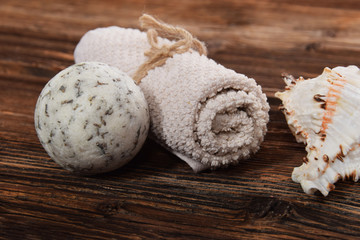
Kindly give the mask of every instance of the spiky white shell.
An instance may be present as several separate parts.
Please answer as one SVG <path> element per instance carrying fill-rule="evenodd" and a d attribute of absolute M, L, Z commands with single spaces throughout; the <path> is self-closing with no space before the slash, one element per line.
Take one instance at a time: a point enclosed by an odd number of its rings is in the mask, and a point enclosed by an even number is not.
<path fill-rule="evenodd" d="M 322 74 L 315 78 L 305 80 L 304 78 L 295 79 L 290 77 L 284 78 L 287 85 L 285 92 L 278 92 L 275 96 L 281 99 L 283 103 L 282 109 L 286 117 L 289 126 L 297 141 L 302 142 L 306 144 L 307 157 L 304 158 L 304 162 L 300 167 L 296 167 L 292 174 L 292 179 L 296 182 L 300 183 L 304 191 L 308 194 L 312 194 L 318 190 L 325 196 L 335 188 L 334 183 L 340 179 L 351 178 L 355 181 L 359 180 L 360 160 L 360 72 L 358 67 L 354 66 L 347 67 L 337 67 L 333 69 L 325 68 Z"/>

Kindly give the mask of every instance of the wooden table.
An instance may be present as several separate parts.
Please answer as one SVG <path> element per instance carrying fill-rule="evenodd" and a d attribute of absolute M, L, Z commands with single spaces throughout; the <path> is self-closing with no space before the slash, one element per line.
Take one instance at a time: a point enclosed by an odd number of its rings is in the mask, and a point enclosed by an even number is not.
<path fill-rule="evenodd" d="M 349 181 L 338 182 L 334 191 L 327 197 L 305 194 L 298 183 L 291 181 L 293 167 L 300 166 L 306 153 L 302 144 L 296 143 L 278 106 L 281 102 L 274 97 L 274 93 L 285 88 L 280 74 L 286 72 L 296 76 L 313 77 L 320 74 L 324 67 L 346 66 L 351 64 L 360 65 L 360 0 L 311 0 L 293 1 L 287 0 L 159 1 L 123 0 L 83 1 L 61 0 L 52 1 L 0 0 L 0 238 L 5 239 L 296 239 L 301 238 L 312 239 L 360 239 L 360 184 Z M 73 64 L 73 50 L 83 34 L 91 29 L 111 25 L 138 28 L 138 16 L 145 12 L 154 15 L 169 23 L 182 26 L 207 43 L 209 57 L 227 67 L 256 79 L 267 95 L 271 108 L 267 135 L 260 151 L 250 159 L 242 162 L 239 166 L 196 174 L 182 161 L 149 139 L 136 158 L 126 166 L 114 172 L 90 177 L 80 177 L 63 170 L 49 158 L 39 142 L 34 128 L 33 113 L 38 95 L 48 80 L 61 70 Z"/>

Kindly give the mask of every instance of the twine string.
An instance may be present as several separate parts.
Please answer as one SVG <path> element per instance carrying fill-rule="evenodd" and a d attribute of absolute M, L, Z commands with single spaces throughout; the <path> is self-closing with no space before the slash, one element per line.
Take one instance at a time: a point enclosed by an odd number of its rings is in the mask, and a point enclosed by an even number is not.
<path fill-rule="evenodd" d="M 201 55 L 207 55 L 207 50 L 204 44 L 197 39 L 192 36 L 189 32 L 182 28 L 173 26 L 165 23 L 160 22 L 153 17 L 147 14 L 143 14 L 139 19 L 141 28 L 146 29 L 147 31 L 147 39 L 151 47 L 151 48 L 143 54 L 148 57 L 147 61 L 140 66 L 134 75 L 133 78 L 138 85 L 143 78 L 147 75 L 148 71 L 157 67 L 161 66 L 165 64 L 166 60 L 176 54 L 181 54 L 186 52 L 192 49 L 197 51 Z M 175 40 L 175 42 L 171 44 L 167 44 L 159 45 L 158 41 L 158 37 L 162 37 L 171 40 Z"/>

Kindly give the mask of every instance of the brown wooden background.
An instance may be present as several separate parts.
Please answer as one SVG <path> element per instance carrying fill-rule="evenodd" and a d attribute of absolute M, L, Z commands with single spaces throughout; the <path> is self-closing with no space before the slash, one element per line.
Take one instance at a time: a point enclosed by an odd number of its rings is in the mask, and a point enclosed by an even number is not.
<path fill-rule="evenodd" d="M 280 101 L 274 98 L 274 92 L 284 88 L 281 73 L 286 72 L 297 76 L 312 77 L 321 73 L 324 67 L 346 66 L 351 64 L 360 65 L 360 0 L 304 0 L 300 1 L 284 0 L 163 1 L 129 0 L 78 1 L 68 0 L 45 1 L 37 0 L 0 0 L 0 239 L 240 239 L 244 238 L 255 239 L 351 239 L 360 238 L 360 185 L 349 181 L 337 183 L 334 191 L 326 198 L 319 195 L 311 196 L 304 194 L 299 184 L 292 182 L 290 177 L 293 167 L 299 166 L 305 153 L 304 146 L 295 142 L 282 115 L 277 108 Z M 59 71 L 73 64 L 73 50 L 82 35 L 88 30 L 103 26 L 115 25 L 138 28 L 137 18 L 144 12 L 154 15 L 169 23 L 182 26 L 207 43 L 210 58 L 226 66 L 256 79 L 267 95 L 271 108 L 267 136 L 260 152 L 237 167 L 198 174 L 193 173 L 186 164 L 153 142 L 148 141 L 138 156 L 128 165 L 114 172 L 92 177 L 77 177 L 57 166 L 48 156 L 39 143 L 33 125 L 33 112 L 37 98 L 45 83 Z"/>

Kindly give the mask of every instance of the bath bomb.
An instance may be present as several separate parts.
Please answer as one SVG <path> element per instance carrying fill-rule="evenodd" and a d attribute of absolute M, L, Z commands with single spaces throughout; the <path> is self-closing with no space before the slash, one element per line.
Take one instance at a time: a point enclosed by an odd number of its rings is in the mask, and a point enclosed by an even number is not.
<path fill-rule="evenodd" d="M 149 115 L 148 106 L 140 87 L 135 84 L 133 79 L 118 69 L 103 63 L 93 62 L 84 62 L 70 66 L 59 73 L 48 82 L 42 91 L 37 102 L 34 116 L 36 132 L 42 145 L 51 158 L 62 167 L 75 173 L 87 175 L 112 171 L 122 166 L 128 162 L 138 153 L 146 139 L 149 127 Z"/>

